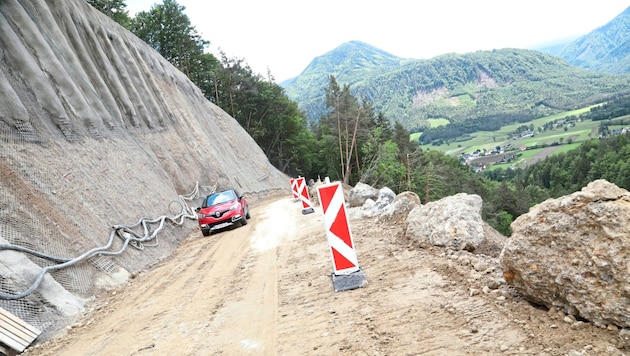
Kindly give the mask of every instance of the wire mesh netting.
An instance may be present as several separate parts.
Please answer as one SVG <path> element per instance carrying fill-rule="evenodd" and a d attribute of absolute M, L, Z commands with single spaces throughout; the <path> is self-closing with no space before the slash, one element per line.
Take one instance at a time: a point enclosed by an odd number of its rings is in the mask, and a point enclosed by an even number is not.
<path fill-rule="evenodd" d="M 238 123 L 218 107 L 210 103 L 190 80 L 145 43 L 80 0 L 57 2 L 18 0 L 0 2 L 0 246 L 0 306 L 47 333 L 81 310 L 86 300 L 106 288 L 123 283 L 131 273 L 142 270 L 174 250 L 182 239 L 197 227 L 197 222 L 185 223 L 196 215 L 185 202 L 209 193 L 218 186 L 252 192 L 286 186 L 285 176 L 271 165 L 261 149 Z"/>
<path fill-rule="evenodd" d="M 178 195 L 161 173 L 150 173 L 150 162 L 144 166 L 138 158 L 138 148 L 128 144 L 120 144 L 121 149 L 110 149 L 108 154 L 100 151 L 97 146 L 107 144 L 89 141 L 68 143 L 32 142 L 32 137 L 25 137 L 0 121 L 0 245 L 5 246 L 0 251 L 0 294 L 11 298 L 0 298 L 1 307 L 43 331 L 59 324 L 69 312 L 50 301 L 61 300 L 79 308 L 86 299 L 98 293 L 100 289 L 120 283 L 131 272 L 140 270 L 175 248 L 197 223 L 185 224 L 186 220 L 197 218 L 192 209 L 201 193 L 208 193 L 217 187 L 191 186 L 192 193 L 186 196 Z M 35 283 L 38 273 L 49 267 L 40 285 L 21 297 Z M 71 160 L 64 160 L 71 148 L 80 152 Z M 16 250 L 15 246 L 39 253 L 26 253 Z M 130 160 L 124 158 L 133 155 L 135 150 L 136 159 Z M 147 192 L 139 197 L 136 192 Z"/>

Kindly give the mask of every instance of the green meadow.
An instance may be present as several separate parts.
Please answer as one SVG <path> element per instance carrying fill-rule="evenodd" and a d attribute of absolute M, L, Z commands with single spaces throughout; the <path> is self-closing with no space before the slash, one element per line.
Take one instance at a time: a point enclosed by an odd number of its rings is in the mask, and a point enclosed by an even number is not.
<path fill-rule="evenodd" d="M 518 123 L 506 126 L 497 131 L 478 131 L 471 134 L 472 139 L 464 141 L 451 142 L 440 145 L 422 145 L 422 150 L 438 150 L 455 157 L 459 156 L 465 153 L 472 153 L 477 150 L 484 150 L 489 151 L 498 146 L 505 147 L 511 144 L 510 149 L 519 155 L 515 162 L 493 165 L 489 168 L 516 166 L 521 166 L 547 148 L 547 152 L 551 151 L 555 154 L 577 148 L 581 142 L 598 137 L 598 129 L 601 122 L 588 120 L 575 122 L 574 125 L 563 125 L 550 130 L 540 131 L 545 124 L 571 116 L 577 116 L 588 111 L 589 107 L 540 118 L 526 123 Z M 509 137 L 521 126 L 530 126 L 534 127 L 534 136 L 513 139 Z M 431 125 L 441 125 L 446 124 L 448 120 L 433 120 Z M 410 136 L 410 140 L 417 140 L 421 133 L 415 133 Z M 548 146 L 554 146 L 553 150 L 549 150 Z M 541 147 L 532 149 L 532 146 Z"/>

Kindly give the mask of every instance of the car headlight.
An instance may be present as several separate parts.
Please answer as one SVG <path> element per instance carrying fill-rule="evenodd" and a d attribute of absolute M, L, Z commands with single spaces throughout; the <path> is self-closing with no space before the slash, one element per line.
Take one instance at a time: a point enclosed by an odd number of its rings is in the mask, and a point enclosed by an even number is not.
<path fill-rule="evenodd" d="M 232 207 L 231 205 L 229 209 L 230 211 L 235 210 L 239 208 L 239 203 L 236 203 L 232 205 Z"/>

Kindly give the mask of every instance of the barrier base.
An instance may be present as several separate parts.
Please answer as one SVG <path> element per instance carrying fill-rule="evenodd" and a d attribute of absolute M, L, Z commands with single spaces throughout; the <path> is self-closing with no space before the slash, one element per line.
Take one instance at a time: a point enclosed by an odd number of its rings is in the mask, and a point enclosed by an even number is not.
<path fill-rule="evenodd" d="M 311 207 L 312 208 L 307 208 L 302 210 L 302 214 L 306 215 L 307 214 L 314 213 L 314 209 Z"/>
<path fill-rule="evenodd" d="M 332 276 L 332 280 L 335 292 L 355 289 L 363 287 L 367 283 L 367 279 L 365 274 L 360 268 L 359 270 L 347 275 L 335 275 L 333 271 Z"/>

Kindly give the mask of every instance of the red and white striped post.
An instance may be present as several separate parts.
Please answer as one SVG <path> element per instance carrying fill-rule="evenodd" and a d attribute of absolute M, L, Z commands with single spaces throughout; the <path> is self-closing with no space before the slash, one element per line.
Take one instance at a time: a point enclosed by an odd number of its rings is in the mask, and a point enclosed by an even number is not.
<path fill-rule="evenodd" d="M 297 178 L 297 189 L 301 202 L 302 200 L 303 208 L 302 213 L 305 214 L 309 214 L 314 212 L 314 210 L 310 202 L 308 190 L 306 183 L 306 181 L 304 177 L 301 177 Z"/>
<path fill-rule="evenodd" d="M 335 291 L 354 289 L 361 287 L 367 282 L 365 275 L 359 266 L 357 257 L 346 212 L 345 201 L 341 184 L 338 182 L 318 187 L 318 197 L 324 213 L 324 222 L 332 259 L 333 263 L 333 271 L 332 275 Z"/>
<path fill-rule="evenodd" d="M 290 182 L 291 188 L 294 200 L 297 201 L 299 200 L 297 189 L 297 180 L 292 178 L 291 177 Z"/>

